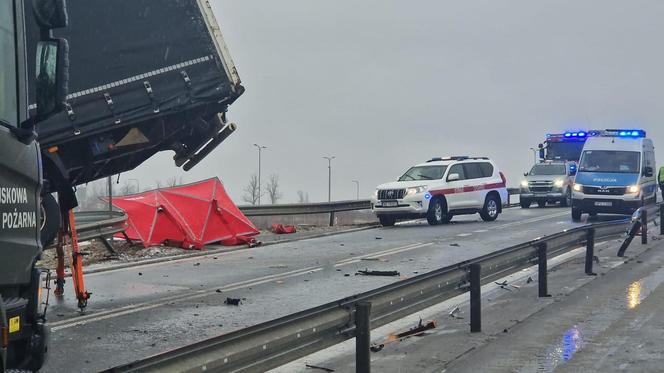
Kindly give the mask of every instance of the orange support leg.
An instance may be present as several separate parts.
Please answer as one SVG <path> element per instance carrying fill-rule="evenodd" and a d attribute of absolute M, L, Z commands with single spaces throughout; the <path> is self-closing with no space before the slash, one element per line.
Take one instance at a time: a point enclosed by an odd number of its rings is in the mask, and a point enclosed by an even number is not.
<path fill-rule="evenodd" d="M 71 238 L 72 253 L 71 262 L 71 269 L 74 288 L 78 301 L 78 307 L 82 310 L 87 306 L 87 302 L 90 297 L 91 293 L 87 292 L 85 286 L 83 274 L 83 261 L 82 254 L 79 249 L 73 209 L 68 213 L 69 231 Z"/>

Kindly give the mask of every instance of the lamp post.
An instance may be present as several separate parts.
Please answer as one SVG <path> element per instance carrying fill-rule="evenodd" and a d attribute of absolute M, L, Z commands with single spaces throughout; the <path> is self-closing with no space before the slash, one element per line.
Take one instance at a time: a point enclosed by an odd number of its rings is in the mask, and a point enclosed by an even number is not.
<path fill-rule="evenodd" d="M 266 146 L 262 146 L 254 143 L 253 145 L 258 149 L 258 205 L 262 204 L 261 203 L 261 158 L 262 150 L 267 148 Z"/>
<path fill-rule="evenodd" d="M 352 182 L 356 184 L 356 199 L 359 200 L 360 198 L 360 182 L 357 180 L 352 180 Z"/>
<path fill-rule="evenodd" d="M 328 160 L 328 202 L 331 202 L 331 164 L 332 160 L 336 158 L 335 156 L 325 156 L 321 158 Z M 334 226 L 334 212 L 329 213 L 329 226 Z"/>
<path fill-rule="evenodd" d="M 331 161 L 337 157 L 334 156 L 325 156 L 321 158 L 328 160 L 328 202 L 331 202 Z"/>

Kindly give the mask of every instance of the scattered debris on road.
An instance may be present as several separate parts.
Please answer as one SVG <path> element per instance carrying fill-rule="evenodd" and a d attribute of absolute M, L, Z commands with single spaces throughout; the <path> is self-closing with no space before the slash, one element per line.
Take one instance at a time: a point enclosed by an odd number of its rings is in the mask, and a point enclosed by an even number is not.
<path fill-rule="evenodd" d="M 357 271 L 356 275 L 371 276 L 388 276 L 386 277 L 395 276 L 400 276 L 400 272 L 396 271 L 388 271 L 372 270 L 364 269 L 366 270 L 361 270 Z"/>
<path fill-rule="evenodd" d="M 376 240 L 380 240 L 383 238 L 381 237 L 375 237 Z"/>
<path fill-rule="evenodd" d="M 395 334 L 390 334 L 385 341 L 379 344 L 374 344 L 369 348 L 373 352 L 379 352 L 387 345 L 394 342 L 399 341 L 415 336 L 423 336 L 425 331 L 437 328 L 437 322 L 434 320 L 428 321 L 425 325 L 421 318 L 417 326 L 403 332 Z"/>
<path fill-rule="evenodd" d="M 461 312 L 459 307 L 455 307 L 452 311 L 450 311 L 448 315 L 453 318 L 458 319 L 462 319 L 464 318 L 458 315 L 461 313 Z"/>
<path fill-rule="evenodd" d="M 501 289 L 504 289 L 510 291 L 512 290 L 507 287 L 508 286 L 516 289 L 520 289 L 520 286 L 511 284 L 510 283 L 509 285 L 507 280 L 504 281 L 500 283 L 498 282 L 494 282 L 495 284 L 500 286 Z"/>
<path fill-rule="evenodd" d="M 296 233 L 296 227 L 292 225 L 274 224 L 273 224 L 271 228 L 271 231 L 276 234 L 291 234 Z"/>
<path fill-rule="evenodd" d="M 269 266 L 269 268 L 274 269 L 283 269 L 288 268 L 288 265 L 282 264 L 279 264 L 275 265 Z"/>
<path fill-rule="evenodd" d="M 333 369 L 328 368 L 324 367 L 307 364 L 304 366 L 309 369 L 314 369 L 321 370 L 327 372 L 335 372 L 335 370 Z"/>
<path fill-rule="evenodd" d="M 225 301 L 223 302 L 227 305 L 229 305 L 238 306 L 242 304 L 242 299 L 240 298 L 233 298 L 227 297 Z"/>
<path fill-rule="evenodd" d="M 450 246 L 456 247 L 460 247 L 460 244 L 456 243 L 451 243 Z"/>
<path fill-rule="evenodd" d="M 531 278 L 530 275 L 527 279 L 526 283 L 529 284 L 533 282 L 532 276 Z"/>

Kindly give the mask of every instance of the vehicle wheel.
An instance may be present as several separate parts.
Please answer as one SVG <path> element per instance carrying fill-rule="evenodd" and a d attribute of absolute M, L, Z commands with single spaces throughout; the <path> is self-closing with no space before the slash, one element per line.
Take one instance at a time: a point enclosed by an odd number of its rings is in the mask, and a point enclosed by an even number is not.
<path fill-rule="evenodd" d="M 569 189 L 567 189 L 565 196 L 565 198 L 561 200 L 561 207 L 567 207 L 571 206 L 572 197 L 571 190 Z"/>
<path fill-rule="evenodd" d="M 449 213 L 448 213 L 443 216 L 442 224 L 446 224 L 450 223 L 454 216 L 453 214 Z"/>
<path fill-rule="evenodd" d="M 41 217 L 40 236 L 43 248 L 49 245 L 55 240 L 61 224 L 60 208 L 55 198 L 50 194 L 42 195 L 41 206 Z"/>
<path fill-rule="evenodd" d="M 572 220 L 576 222 L 580 221 L 583 212 L 580 209 L 572 207 Z"/>
<path fill-rule="evenodd" d="M 537 201 L 537 204 L 539 208 L 543 208 L 546 207 L 546 201 Z"/>
<path fill-rule="evenodd" d="M 394 217 L 386 216 L 380 216 L 378 217 L 381 225 L 385 227 L 392 226 L 396 225 L 395 224 L 396 220 Z"/>
<path fill-rule="evenodd" d="M 532 201 L 525 199 L 521 199 L 520 202 L 520 207 L 524 209 L 530 208 Z"/>
<path fill-rule="evenodd" d="M 484 206 L 480 214 L 481 218 L 485 221 L 492 221 L 496 220 L 499 214 L 499 203 L 497 197 L 489 194 L 486 198 Z"/>
<path fill-rule="evenodd" d="M 427 215 L 427 220 L 430 225 L 439 225 L 444 223 L 447 218 L 447 208 L 441 198 L 436 198 L 430 203 Z"/>

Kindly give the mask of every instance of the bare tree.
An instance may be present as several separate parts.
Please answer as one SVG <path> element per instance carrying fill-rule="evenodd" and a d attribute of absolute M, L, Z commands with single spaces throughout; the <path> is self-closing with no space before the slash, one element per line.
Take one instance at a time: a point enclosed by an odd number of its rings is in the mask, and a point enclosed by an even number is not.
<path fill-rule="evenodd" d="M 125 180 L 119 191 L 119 195 L 123 196 L 131 194 L 135 192 L 138 192 L 134 186 L 135 185 L 130 184 L 128 180 Z"/>
<path fill-rule="evenodd" d="M 184 184 L 184 181 L 182 176 L 179 177 L 173 176 L 169 178 L 168 178 L 165 183 L 167 187 L 173 187 L 178 186 Z"/>
<path fill-rule="evenodd" d="M 301 190 L 299 190 L 298 192 L 297 190 L 298 198 L 298 203 L 309 203 L 309 195 L 308 193 Z"/>
<path fill-rule="evenodd" d="M 260 195 L 264 194 L 259 186 L 258 176 L 254 174 L 250 178 L 248 183 L 243 190 L 245 193 L 242 198 L 246 202 L 252 205 L 256 205 L 258 202 L 260 192 Z"/>
<path fill-rule="evenodd" d="M 272 205 L 278 203 L 278 200 L 282 198 L 283 195 L 280 190 L 279 182 L 279 178 L 278 174 L 271 174 L 268 182 L 266 186 L 267 192 Z"/>

